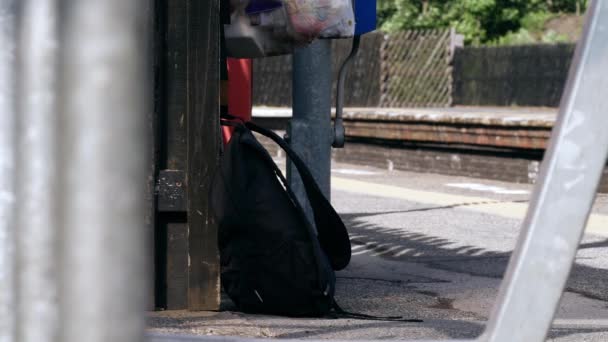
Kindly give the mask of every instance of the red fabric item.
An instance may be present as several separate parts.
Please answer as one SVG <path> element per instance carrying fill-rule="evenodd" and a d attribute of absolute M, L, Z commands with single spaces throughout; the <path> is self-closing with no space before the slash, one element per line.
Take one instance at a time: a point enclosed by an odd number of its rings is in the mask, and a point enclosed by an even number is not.
<path fill-rule="evenodd" d="M 249 59 L 241 59 L 227 58 L 228 76 L 228 114 L 241 118 L 244 121 L 250 121 L 252 112 L 252 61 Z M 223 126 L 223 137 L 224 143 L 228 143 L 232 134 L 233 128 Z"/>

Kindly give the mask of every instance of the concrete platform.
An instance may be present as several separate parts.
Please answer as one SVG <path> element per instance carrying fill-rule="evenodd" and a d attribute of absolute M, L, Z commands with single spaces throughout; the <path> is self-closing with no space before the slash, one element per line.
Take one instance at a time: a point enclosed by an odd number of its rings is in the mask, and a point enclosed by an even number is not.
<path fill-rule="evenodd" d="M 544 149 L 555 121 L 557 110 L 549 108 L 452 107 L 454 108 L 347 108 L 344 112 L 346 133 L 349 138 L 376 139 L 391 141 L 406 141 L 424 143 L 470 145 L 482 147 L 525 149 Z M 254 119 L 262 124 L 273 126 L 277 129 L 284 128 L 284 124 L 291 116 L 291 109 L 285 108 L 255 107 L 253 113 Z"/>
<path fill-rule="evenodd" d="M 334 149 L 333 156 L 335 161 L 365 165 L 390 169 L 472 177 L 522 183 L 534 183 L 538 175 L 541 161 L 557 117 L 557 108 L 475 107 L 455 107 L 448 108 L 346 108 L 344 114 L 347 142 L 345 149 Z M 291 109 L 285 108 L 255 107 L 253 113 L 255 121 L 265 127 L 284 131 L 291 116 Z M 600 192 L 608 192 L 608 171 L 605 171 L 600 187 Z M 271 151 L 279 153 L 273 143 L 264 145 Z"/>
<path fill-rule="evenodd" d="M 406 121 L 417 121 L 443 123 L 474 123 L 486 125 L 503 125 L 529 127 L 551 127 L 554 123 L 557 112 L 557 108 L 539 107 L 474 107 L 459 106 L 444 108 L 382 108 L 378 107 L 344 108 L 344 118 L 365 118 L 383 120 Z M 253 118 L 290 118 L 292 114 L 290 108 L 272 107 L 253 107 Z"/>

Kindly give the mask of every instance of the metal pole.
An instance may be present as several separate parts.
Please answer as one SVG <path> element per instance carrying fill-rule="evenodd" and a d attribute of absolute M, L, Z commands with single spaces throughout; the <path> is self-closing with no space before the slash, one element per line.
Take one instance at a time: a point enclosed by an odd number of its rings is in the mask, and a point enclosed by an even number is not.
<path fill-rule="evenodd" d="M 15 148 L 16 143 L 15 139 L 16 119 L 14 99 L 15 77 L 14 72 L 15 68 L 15 42 L 16 38 L 15 23 L 16 2 L 12 0 L 0 0 L 0 41 L 2 45 L 0 52 L 0 342 L 13 342 L 15 338 L 15 320 L 14 316 L 15 294 L 14 257 L 14 204 Z"/>
<path fill-rule="evenodd" d="M 608 115 L 608 102 L 605 98 L 608 83 L 608 1 L 598 0 L 591 3 L 588 10 L 585 32 L 579 43 L 554 130 L 541 172 L 541 182 L 537 186 L 518 243 L 511 260 L 486 332 L 480 340 L 496 342 L 540 342 L 545 340 L 558 306 L 586 224 L 608 153 Z"/>
<path fill-rule="evenodd" d="M 293 56 L 293 117 L 290 123 L 288 135 L 289 143 L 309 167 L 324 194 L 330 199 L 331 153 L 331 147 L 333 140 L 333 133 L 331 123 L 332 73 L 331 40 L 317 40 L 307 47 L 297 49 Z M 305 190 L 295 167 L 289 163 L 287 170 L 288 183 L 297 197 L 307 210 L 308 216 L 312 218 L 312 212 L 306 200 Z"/>
<path fill-rule="evenodd" d="M 144 200 L 146 172 L 146 120 L 144 90 L 146 49 L 145 34 L 142 29 L 145 14 L 142 10 L 142 1 L 107 0 L 70 0 L 62 2 L 61 14 L 60 109 L 61 132 L 59 146 L 60 159 L 59 168 L 61 190 L 58 197 L 62 239 L 60 305 L 61 315 L 60 342 L 130 342 L 143 340 L 144 324 L 144 313 L 148 283 L 145 244 Z"/>
<path fill-rule="evenodd" d="M 56 27 L 56 4 L 54 0 L 26 0 L 21 3 L 20 16 L 19 68 L 18 123 L 17 187 L 16 191 L 18 204 L 16 212 L 17 232 L 16 240 L 17 282 L 17 328 L 16 335 L 18 341 L 57 341 L 57 288 L 56 243 L 57 233 L 56 210 L 54 203 L 56 172 L 56 113 L 55 108 L 57 32 Z"/>

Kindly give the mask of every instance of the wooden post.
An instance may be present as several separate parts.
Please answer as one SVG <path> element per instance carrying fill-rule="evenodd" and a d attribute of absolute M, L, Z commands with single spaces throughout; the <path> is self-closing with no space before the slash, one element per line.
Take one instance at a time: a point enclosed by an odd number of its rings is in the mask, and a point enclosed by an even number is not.
<path fill-rule="evenodd" d="M 158 64 L 157 53 L 157 26 L 155 23 L 155 0 L 145 0 L 144 5 L 145 19 L 142 24 L 146 39 L 144 46 L 146 53 L 145 97 L 147 101 L 145 110 L 146 114 L 146 134 L 147 138 L 146 145 L 147 159 L 146 164 L 145 195 L 145 201 L 146 205 L 145 212 L 146 236 L 148 249 L 146 251 L 148 272 L 150 285 L 148 287 L 147 310 L 154 310 L 156 305 L 155 300 L 155 269 L 154 264 L 155 210 L 155 178 L 157 171 L 156 166 L 157 150 L 156 146 L 157 138 L 157 118 L 156 113 L 158 109 L 156 99 L 155 84 L 154 84 L 156 68 Z"/>
<path fill-rule="evenodd" d="M 208 195 L 212 177 L 217 167 L 221 141 L 219 125 L 220 39 L 220 7 L 219 0 L 188 0 L 188 39 L 187 63 L 188 67 L 188 104 L 187 108 L 188 126 L 188 168 L 187 172 L 188 188 L 189 263 L 189 276 L 188 307 L 192 310 L 217 310 L 220 304 L 219 255 L 217 243 L 217 225 L 210 212 L 210 205 Z"/>
<path fill-rule="evenodd" d="M 187 27 L 186 23 L 187 9 L 185 0 L 161 0 L 162 6 L 160 11 L 166 13 L 159 23 L 166 31 L 161 30 L 163 58 L 160 77 L 162 85 L 160 90 L 164 99 L 163 107 L 165 112 L 160 121 L 160 130 L 164 140 L 161 146 L 161 154 L 163 158 L 158 178 L 158 202 L 159 220 L 157 240 L 158 249 L 166 251 L 159 261 L 160 270 L 163 274 L 160 285 L 164 291 L 159 292 L 160 306 L 170 310 L 187 308 L 188 260 L 188 231 L 186 215 L 185 171 L 187 164 L 187 137 L 186 116 L 188 95 L 187 90 Z M 174 201 L 179 197 L 181 201 Z"/>
<path fill-rule="evenodd" d="M 169 309 L 213 310 L 219 309 L 219 257 L 217 243 L 217 227 L 209 211 L 208 195 L 211 178 L 217 166 L 221 139 L 219 125 L 219 56 L 220 33 L 219 0 L 157 0 L 157 15 L 160 58 L 156 88 L 160 98 L 157 108 L 160 139 L 157 182 L 156 249 L 156 264 L 157 306 Z"/>

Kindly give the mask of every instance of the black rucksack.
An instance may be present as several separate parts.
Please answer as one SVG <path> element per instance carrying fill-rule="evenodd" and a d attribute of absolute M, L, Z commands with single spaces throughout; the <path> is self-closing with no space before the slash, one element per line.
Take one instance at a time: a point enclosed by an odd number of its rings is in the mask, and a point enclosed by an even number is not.
<path fill-rule="evenodd" d="M 235 131 L 221 158 L 220 167 L 214 178 L 211 195 L 213 210 L 219 225 L 219 243 L 221 266 L 221 280 L 224 290 L 241 311 L 252 313 L 261 313 L 291 316 L 324 316 L 337 307 L 334 300 L 336 278 L 334 271 L 345 268 L 351 260 L 351 248 L 348 233 L 341 219 L 319 188 L 310 172 L 302 161 L 277 134 L 252 124 L 235 121 L 223 121 L 224 125 L 234 126 Z M 307 218 L 302 207 L 287 184 L 285 178 L 267 151 L 256 139 L 251 131 L 255 131 L 275 141 L 287 154 L 301 176 L 314 216 L 314 226 Z"/>

